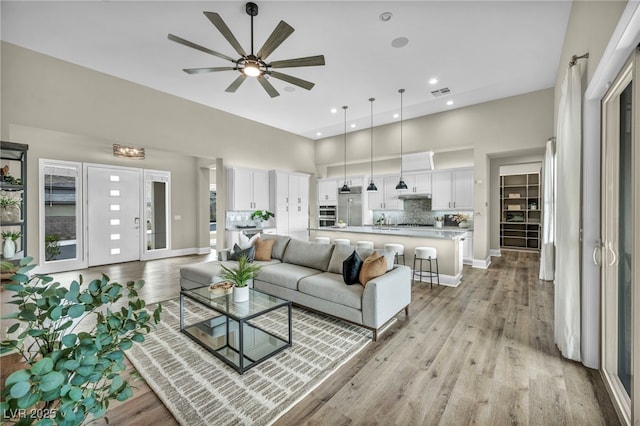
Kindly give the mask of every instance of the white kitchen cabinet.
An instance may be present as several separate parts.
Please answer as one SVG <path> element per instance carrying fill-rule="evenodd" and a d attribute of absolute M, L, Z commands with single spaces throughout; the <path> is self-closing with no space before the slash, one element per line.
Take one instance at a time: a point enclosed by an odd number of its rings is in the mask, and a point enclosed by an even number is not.
<path fill-rule="evenodd" d="M 403 207 L 403 201 L 397 197 L 401 192 L 395 189 L 400 177 L 399 175 L 379 176 L 376 183 L 378 190 L 377 192 L 368 192 L 368 206 L 370 210 L 401 210 Z"/>
<path fill-rule="evenodd" d="M 263 210 L 269 208 L 269 172 L 264 170 L 250 169 L 233 168 L 228 170 L 228 180 L 229 196 L 228 200 L 229 206 L 229 210 Z"/>
<path fill-rule="evenodd" d="M 432 210 L 468 210 L 473 209 L 473 170 L 468 169 L 450 171 L 452 170 L 432 172 Z"/>
<path fill-rule="evenodd" d="M 298 173 L 290 173 L 278 171 L 271 171 L 269 175 L 270 191 L 271 194 L 270 209 L 275 215 L 276 232 L 280 235 L 287 235 L 297 239 L 307 240 L 308 236 L 309 214 L 309 175 Z"/>
<path fill-rule="evenodd" d="M 423 172 L 419 173 L 409 173 L 404 176 L 404 180 L 408 188 L 404 193 L 428 194 L 432 194 L 432 176 L 431 172 Z"/>
<path fill-rule="evenodd" d="M 317 182 L 318 205 L 337 205 L 337 196 L 339 187 L 341 187 L 342 181 L 334 179 L 318 179 Z"/>
<path fill-rule="evenodd" d="M 469 265 L 473 265 L 473 231 L 469 231 L 464 234 L 463 249 L 463 263 Z"/>

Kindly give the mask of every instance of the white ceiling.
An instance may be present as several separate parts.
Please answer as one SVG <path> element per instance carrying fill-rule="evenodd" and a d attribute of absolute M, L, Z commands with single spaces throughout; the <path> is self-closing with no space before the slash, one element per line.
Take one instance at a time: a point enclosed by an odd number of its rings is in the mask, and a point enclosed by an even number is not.
<path fill-rule="evenodd" d="M 310 92 L 273 78 L 269 81 L 282 95 L 271 99 L 257 82 L 249 79 L 234 93 L 225 93 L 225 88 L 237 77 L 237 70 L 189 76 L 181 68 L 227 66 L 229 62 L 167 40 L 170 33 L 236 58 L 236 53 L 202 12 L 218 12 L 246 50 L 250 50 L 250 19 L 245 10 L 245 1 L 217 1 L 201 2 L 179 1 L 31 1 L 1 1 L 1 32 L 2 40 L 161 91 L 313 139 L 318 139 L 344 132 L 342 105 L 348 105 L 348 121 L 361 129 L 370 126 L 370 97 L 374 97 L 374 125 L 393 122 L 400 105 L 399 88 L 404 88 L 404 118 L 411 118 L 546 88 L 554 85 L 572 2 L 555 1 L 258 1 L 260 13 L 254 20 L 256 52 L 281 19 L 296 30 L 270 57 L 270 61 L 324 54 L 327 66 L 284 69 L 279 71 L 314 82 L 316 86 Z M 404 48 L 392 48 L 391 41 L 404 36 L 410 41 Z M 450 87 L 452 94 L 434 99 L 430 91 Z M 378 20 L 383 11 L 394 15 L 388 23 Z M 434 85 L 427 83 L 433 76 L 440 81 Z"/>

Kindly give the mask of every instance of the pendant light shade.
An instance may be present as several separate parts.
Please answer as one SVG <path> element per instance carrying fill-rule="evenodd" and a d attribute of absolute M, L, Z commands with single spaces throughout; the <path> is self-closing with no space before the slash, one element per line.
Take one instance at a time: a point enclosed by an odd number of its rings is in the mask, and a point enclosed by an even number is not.
<path fill-rule="evenodd" d="M 347 142 L 347 112 L 348 106 L 343 106 L 344 114 L 344 182 L 343 186 L 339 190 L 340 193 L 350 193 L 351 191 L 347 183 L 346 164 Z"/>
<path fill-rule="evenodd" d="M 373 175 L 373 103 L 375 100 L 375 98 L 369 98 L 371 105 L 371 124 L 370 128 L 371 136 L 371 146 L 370 150 L 371 154 L 370 169 L 370 182 L 366 190 L 368 192 L 377 192 L 377 188 L 374 182 Z"/>
<path fill-rule="evenodd" d="M 405 91 L 405 89 L 399 89 L 398 91 L 400 94 L 400 167 L 400 179 L 398 183 L 395 188 L 397 190 L 407 190 L 408 187 L 403 179 L 403 136 L 403 94 Z"/>

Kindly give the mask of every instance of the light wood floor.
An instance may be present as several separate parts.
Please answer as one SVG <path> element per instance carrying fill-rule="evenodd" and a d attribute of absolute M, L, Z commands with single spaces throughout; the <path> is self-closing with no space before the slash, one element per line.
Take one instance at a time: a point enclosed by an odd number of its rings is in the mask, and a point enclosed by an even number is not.
<path fill-rule="evenodd" d="M 598 372 L 561 357 L 553 341 L 553 285 L 538 280 L 538 254 L 506 251 L 488 270 L 475 269 L 465 266 L 463 282 L 457 289 L 414 283 L 410 318 L 399 313 L 397 322 L 279 420 L 277 425 L 306 424 L 456 425 L 469 424 L 492 425 L 520 424 L 543 425 L 600 425 L 619 424 Z M 202 256 L 188 256 L 158 261 L 136 262 L 82 271 L 86 278 L 101 271 L 120 281 L 143 278 L 147 283 L 142 293 L 148 304 L 178 296 L 178 268 L 184 264 L 208 260 Z M 113 404 L 108 413 L 110 423 L 120 425 L 172 425 L 177 423 L 152 391 L 143 382 L 137 382 L 134 397 L 123 403 Z M 74 272 L 55 275 L 64 283 L 78 275 Z M 6 358 L 3 362 L 3 377 L 7 369 Z"/>

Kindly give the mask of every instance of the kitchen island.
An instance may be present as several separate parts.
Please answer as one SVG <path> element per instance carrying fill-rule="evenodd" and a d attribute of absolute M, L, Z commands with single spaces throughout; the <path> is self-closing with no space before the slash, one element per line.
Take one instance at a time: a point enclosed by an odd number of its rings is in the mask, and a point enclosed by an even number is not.
<path fill-rule="evenodd" d="M 325 227 L 309 228 L 311 240 L 316 237 L 329 237 L 332 241 L 336 238 L 346 238 L 351 240 L 351 245 L 355 245 L 356 241 L 363 240 L 372 241 L 377 249 L 382 249 L 386 243 L 398 243 L 404 245 L 406 264 L 412 267 L 416 247 L 427 246 L 437 248 L 440 277 L 440 284 L 456 287 L 460 284 L 462 277 L 462 266 L 463 250 L 462 240 L 469 229 L 463 228 L 447 227 L 443 229 L 438 229 L 431 227 L 410 227 L 406 228 L 382 225 L 384 226 L 358 226 L 336 227 Z M 423 262 L 423 268 L 428 266 L 428 262 Z"/>

